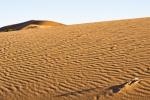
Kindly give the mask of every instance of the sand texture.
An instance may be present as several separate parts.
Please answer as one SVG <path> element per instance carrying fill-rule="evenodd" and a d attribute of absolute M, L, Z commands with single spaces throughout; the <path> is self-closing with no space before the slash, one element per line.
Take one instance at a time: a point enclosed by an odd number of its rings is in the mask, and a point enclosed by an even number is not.
<path fill-rule="evenodd" d="M 83 24 L 75 25 L 71 25 L 58 27 L 54 27 L 43 29 L 36 29 L 24 30 L 9 32 L 1 32 L 0 35 L 0 100 L 150 100 L 150 18 L 141 18 L 139 19 L 124 20 L 92 23 Z"/>

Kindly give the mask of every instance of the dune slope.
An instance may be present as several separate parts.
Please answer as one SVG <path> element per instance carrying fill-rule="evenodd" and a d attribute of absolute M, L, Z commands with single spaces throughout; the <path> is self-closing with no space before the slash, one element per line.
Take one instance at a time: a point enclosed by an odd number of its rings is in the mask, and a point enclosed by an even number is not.
<path fill-rule="evenodd" d="M 73 25 L 61 27 L 55 27 L 48 29 L 26 30 L 11 32 L 4 32 L 0 33 L 0 99 L 3 100 L 149 100 L 150 96 L 150 18 L 143 18 L 137 19 L 115 21 L 94 23 L 77 25 Z"/>
<path fill-rule="evenodd" d="M 37 20 L 29 20 L 31 21 L 27 21 L 25 22 L 12 25 L 5 26 L 1 28 L 0 27 L 0 32 L 5 32 L 14 31 L 26 29 L 41 28 L 46 28 L 56 26 L 64 26 L 64 24 L 59 23 L 51 21 Z"/>

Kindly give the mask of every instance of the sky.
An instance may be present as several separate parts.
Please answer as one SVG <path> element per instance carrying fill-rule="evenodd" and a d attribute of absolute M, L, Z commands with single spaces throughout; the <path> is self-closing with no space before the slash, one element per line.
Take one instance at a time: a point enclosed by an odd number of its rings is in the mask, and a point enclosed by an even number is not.
<path fill-rule="evenodd" d="M 86 23 L 104 21 L 109 20 L 126 19 L 131 18 L 150 17 L 150 0 L 0 0 L 0 27 L 7 25 L 13 24 L 30 20 L 47 20 L 54 21 L 66 24 L 75 24 Z"/>

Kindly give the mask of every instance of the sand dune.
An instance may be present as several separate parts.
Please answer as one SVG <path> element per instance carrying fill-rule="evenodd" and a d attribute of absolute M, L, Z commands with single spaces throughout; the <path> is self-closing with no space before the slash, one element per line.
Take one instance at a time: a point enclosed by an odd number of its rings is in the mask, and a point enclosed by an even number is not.
<path fill-rule="evenodd" d="M 41 28 L 45 28 L 55 26 L 64 26 L 64 24 L 59 23 L 51 21 L 37 20 L 31 20 L 29 21 L 17 24 L 5 26 L 1 28 L 0 27 L 0 32 L 4 32 L 13 31 L 26 29 Z"/>
<path fill-rule="evenodd" d="M 150 18 L 140 18 L 142 19 L 137 19 L 114 21 L 93 23 L 77 25 L 73 25 L 60 27 L 55 27 L 43 29 L 26 30 L 10 32 L 1 32 L 0 35 L 0 100 L 149 100 L 150 98 Z"/>

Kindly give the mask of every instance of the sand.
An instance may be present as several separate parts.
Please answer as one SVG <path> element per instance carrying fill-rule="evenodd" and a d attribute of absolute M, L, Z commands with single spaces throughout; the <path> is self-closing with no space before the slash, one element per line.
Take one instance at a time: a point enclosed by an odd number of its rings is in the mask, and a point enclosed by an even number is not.
<path fill-rule="evenodd" d="M 91 23 L 75 25 L 71 25 L 58 27 L 54 27 L 43 29 L 36 29 L 24 30 L 9 32 L 1 32 L 0 35 L 0 100 L 149 100 L 150 98 L 150 18 L 142 18 L 136 19 L 114 21 Z"/>
<path fill-rule="evenodd" d="M 21 23 L 11 25 L 5 26 L 1 28 L 0 27 L 0 32 L 7 32 L 21 30 L 32 29 L 34 29 L 37 28 L 35 29 L 40 28 L 48 28 L 52 27 L 56 26 L 54 27 L 59 26 L 63 26 L 65 25 L 57 22 L 44 20 L 31 20 L 29 21 L 28 21 Z"/>

